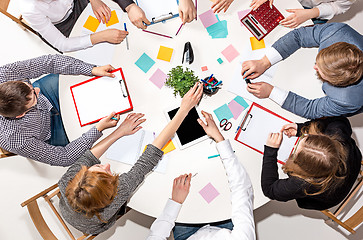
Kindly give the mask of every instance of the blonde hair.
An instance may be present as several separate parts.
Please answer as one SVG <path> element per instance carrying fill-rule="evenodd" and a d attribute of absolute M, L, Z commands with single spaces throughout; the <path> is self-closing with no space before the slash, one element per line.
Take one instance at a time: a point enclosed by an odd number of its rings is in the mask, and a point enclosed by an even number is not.
<path fill-rule="evenodd" d="M 317 72 L 318 78 L 324 82 L 328 82 L 334 86 L 343 87 L 356 83 L 357 81 L 361 79 L 363 72 L 363 52 L 355 45 L 344 42 L 338 42 L 328 47 L 321 50 L 318 54 L 316 58 L 316 63 L 319 69 L 326 78 L 324 78 Z"/>
<path fill-rule="evenodd" d="M 317 191 L 313 192 L 308 192 L 305 190 L 305 195 L 317 195 L 324 192 L 330 188 L 334 188 L 342 183 L 347 171 L 346 164 L 347 153 L 343 146 L 335 136 L 331 136 L 324 134 L 319 131 L 318 123 L 314 122 L 308 126 L 301 130 L 306 135 L 302 136 L 305 140 L 301 143 L 301 150 L 290 156 L 283 168 L 284 172 L 288 174 L 302 179 L 314 186 Z"/>
<path fill-rule="evenodd" d="M 118 175 L 110 175 L 106 173 L 89 171 L 86 166 L 82 166 L 82 168 L 68 184 L 66 188 L 66 197 L 71 207 L 77 212 L 83 213 L 85 216 L 90 218 L 96 215 L 101 222 L 106 222 L 101 219 L 100 215 L 100 211 L 104 208 L 111 204 L 113 200 L 117 193 Z"/>

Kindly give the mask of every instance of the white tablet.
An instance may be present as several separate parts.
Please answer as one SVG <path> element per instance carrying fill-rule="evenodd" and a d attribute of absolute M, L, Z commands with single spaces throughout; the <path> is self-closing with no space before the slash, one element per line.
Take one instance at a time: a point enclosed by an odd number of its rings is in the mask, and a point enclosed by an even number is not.
<path fill-rule="evenodd" d="M 200 116 L 196 108 L 194 107 L 193 107 L 188 114 L 184 120 L 181 124 L 175 135 L 175 139 L 180 148 L 180 149 L 184 149 L 190 146 L 209 138 L 203 129 L 196 120 L 201 117 Z M 177 112 L 179 108 L 180 107 L 172 107 L 164 111 L 166 116 L 169 122 L 174 117 Z"/>

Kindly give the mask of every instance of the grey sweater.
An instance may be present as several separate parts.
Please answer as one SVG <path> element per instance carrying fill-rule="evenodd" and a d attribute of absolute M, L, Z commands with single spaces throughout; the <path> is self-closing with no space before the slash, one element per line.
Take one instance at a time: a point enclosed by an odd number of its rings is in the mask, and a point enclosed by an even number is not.
<path fill-rule="evenodd" d="M 78 213 L 72 209 L 65 196 L 65 190 L 69 181 L 73 179 L 76 174 L 77 174 L 83 165 L 88 167 L 100 163 L 100 160 L 95 157 L 89 150 L 72 165 L 62 177 L 58 183 L 59 185 L 61 196 L 59 205 L 62 216 L 67 222 L 77 229 L 84 233 L 91 234 L 98 234 L 110 228 L 114 224 L 117 219 L 117 214 L 122 205 L 126 203 L 129 197 L 143 180 L 146 174 L 150 172 L 162 157 L 163 151 L 154 146 L 149 144 L 144 152 L 129 172 L 121 174 L 119 178 L 117 193 L 112 203 L 103 209 L 100 214 L 102 220 L 107 221 L 107 223 L 103 223 L 95 216 L 88 218 L 83 213 Z"/>

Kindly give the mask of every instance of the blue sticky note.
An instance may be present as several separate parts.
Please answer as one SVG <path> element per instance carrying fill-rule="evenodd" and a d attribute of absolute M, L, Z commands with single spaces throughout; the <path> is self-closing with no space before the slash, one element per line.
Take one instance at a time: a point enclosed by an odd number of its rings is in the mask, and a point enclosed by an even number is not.
<path fill-rule="evenodd" d="M 234 99 L 235 101 L 246 109 L 249 105 L 242 97 L 238 96 L 237 95 Z"/>
<path fill-rule="evenodd" d="M 149 57 L 146 53 L 143 53 L 141 56 L 135 63 L 144 73 L 147 73 L 150 68 L 155 64 L 155 61 Z"/>
<path fill-rule="evenodd" d="M 214 112 L 218 119 L 220 121 L 225 118 L 225 119 L 229 120 L 229 119 L 233 118 L 233 114 L 229 108 L 227 104 L 225 104 L 215 110 L 214 111 Z"/>
<path fill-rule="evenodd" d="M 216 38 L 226 38 L 228 34 L 227 23 L 227 21 L 225 20 L 221 21 L 219 21 L 216 23 L 208 27 L 207 30 L 209 34 L 213 39 Z"/>

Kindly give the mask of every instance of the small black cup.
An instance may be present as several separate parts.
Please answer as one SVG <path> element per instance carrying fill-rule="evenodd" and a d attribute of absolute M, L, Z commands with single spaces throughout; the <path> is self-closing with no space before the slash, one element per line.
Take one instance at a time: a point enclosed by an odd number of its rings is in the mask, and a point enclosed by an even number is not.
<path fill-rule="evenodd" d="M 218 81 L 214 76 L 213 79 L 211 83 L 212 85 L 209 85 L 205 83 L 203 83 L 203 92 L 208 95 L 213 95 L 217 93 L 219 89 L 219 87 L 212 87 L 213 84 L 216 84 Z M 209 78 L 210 77 L 206 77 L 206 78 L 203 79 L 208 82 Z"/>

